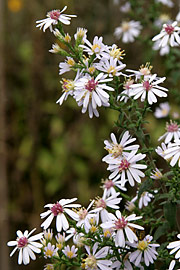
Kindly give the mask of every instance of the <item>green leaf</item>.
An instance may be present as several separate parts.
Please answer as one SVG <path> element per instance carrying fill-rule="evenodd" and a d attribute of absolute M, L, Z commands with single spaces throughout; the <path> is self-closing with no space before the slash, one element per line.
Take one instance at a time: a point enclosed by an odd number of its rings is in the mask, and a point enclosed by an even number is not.
<path fill-rule="evenodd" d="M 138 196 L 139 198 L 143 192 L 146 191 L 150 190 L 152 186 L 152 181 L 149 179 L 148 179 L 142 183 L 139 189 Z"/>
<path fill-rule="evenodd" d="M 159 226 L 155 232 L 154 237 L 155 240 L 159 239 L 161 236 L 165 234 L 166 235 L 167 234 L 167 230 L 169 230 L 170 226 L 169 228 L 169 224 L 166 220 L 161 226 Z"/>
<path fill-rule="evenodd" d="M 171 228 L 175 227 L 176 223 L 176 204 L 170 202 L 166 202 L 168 203 L 164 204 L 164 208 L 163 206 L 164 211 L 164 215 L 169 224 Z"/>

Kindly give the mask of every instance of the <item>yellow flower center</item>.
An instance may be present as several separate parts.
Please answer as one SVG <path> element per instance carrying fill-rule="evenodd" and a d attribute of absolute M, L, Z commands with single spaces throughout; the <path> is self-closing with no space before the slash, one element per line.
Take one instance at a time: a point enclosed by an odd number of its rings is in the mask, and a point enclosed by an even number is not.
<path fill-rule="evenodd" d="M 123 32 L 127 32 L 130 28 L 130 26 L 129 22 L 122 22 L 122 30 Z"/>
<path fill-rule="evenodd" d="M 89 67 L 88 69 L 91 74 L 93 74 L 95 70 L 95 67 Z"/>
<path fill-rule="evenodd" d="M 109 54 L 110 54 L 111 57 L 115 58 L 119 59 L 117 60 L 124 58 L 122 56 L 126 55 L 124 54 L 124 50 L 122 50 L 119 48 L 120 49 L 114 48 L 116 49 L 112 49 Z"/>
<path fill-rule="evenodd" d="M 52 257 L 53 255 L 53 250 L 47 249 L 47 252 L 46 250 L 45 254 L 47 257 Z"/>
<path fill-rule="evenodd" d="M 93 233 L 97 231 L 97 227 L 93 225 L 92 225 L 90 229 L 91 232 Z"/>
<path fill-rule="evenodd" d="M 60 250 L 63 248 L 63 244 L 61 243 L 56 243 L 56 247 Z"/>
<path fill-rule="evenodd" d="M 113 146 L 111 149 L 105 148 L 109 153 L 110 154 L 111 154 L 116 158 L 120 156 L 121 154 L 122 156 L 123 149 L 122 145 L 118 144 L 114 145 Z"/>
<path fill-rule="evenodd" d="M 96 53 L 100 51 L 101 47 L 99 44 L 94 44 L 91 49 L 93 49 L 91 50 L 95 53 L 96 51 Z M 98 50 L 97 51 L 97 49 L 98 49 Z"/>
<path fill-rule="evenodd" d="M 71 58 L 69 58 L 67 62 L 69 66 L 74 66 L 75 65 L 75 61 Z"/>
<path fill-rule="evenodd" d="M 137 248 L 142 251 L 144 251 L 148 246 L 148 242 L 146 241 L 139 241 Z"/>
<path fill-rule="evenodd" d="M 109 73 L 110 74 L 111 73 L 114 77 L 116 74 L 116 70 L 114 66 L 110 66 L 107 71 L 107 73 Z"/>
<path fill-rule="evenodd" d="M 64 41 L 68 43 L 70 43 L 71 39 L 70 35 L 67 33 L 64 38 Z"/>
<path fill-rule="evenodd" d="M 74 254 L 72 251 L 68 251 L 67 253 L 67 257 L 72 258 Z"/>
<path fill-rule="evenodd" d="M 154 175 L 156 178 L 161 179 L 162 177 L 162 173 L 157 171 Z"/>
<path fill-rule="evenodd" d="M 90 267 L 92 269 L 97 269 L 97 265 L 96 258 L 94 256 L 90 255 L 85 259 L 85 264 L 87 268 L 87 266 Z"/>

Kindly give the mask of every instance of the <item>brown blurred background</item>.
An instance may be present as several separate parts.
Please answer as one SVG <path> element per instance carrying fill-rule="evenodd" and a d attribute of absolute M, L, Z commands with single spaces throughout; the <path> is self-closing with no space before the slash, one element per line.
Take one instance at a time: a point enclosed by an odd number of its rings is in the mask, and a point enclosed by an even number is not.
<path fill-rule="evenodd" d="M 152 57 L 150 46 L 145 52 L 142 45 L 138 40 L 135 44 L 125 45 L 115 40 L 113 34 L 114 30 L 126 15 L 120 13 L 119 5 L 113 4 L 114 0 L 93 0 L 89 1 L 83 0 L 8 0 L 0 0 L 0 269 L 4 270 L 19 269 L 43 269 L 43 260 L 36 261 L 27 266 L 18 266 L 16 253 L 10 260 L 9 255 L 11 248 L 6 248 L 6 241 L 16 239 L 15 232 L 19 229 L 23 231 L 26 229 L 30 230 L 36 227 L 39 233 L 41 221 L 39 215 L 43 210 L 44 204 L 64 198 L 78 197 L 81 204 L 87 206 L 89 199 L 101 194 L 99 186 L 101 179 L 107 177 L 106 165 L 100 161 L 105 154 L 103 140 L 108 138 L 110 133 L 114 130 L 113 124 L 118 115 L 110 110 L 100 109 L 100 118 L 89 119 L 88 115 L 81 114 L 80 109 L 70 97 L 61 107 L 55 103 L 61 94 L 60 78 L 58 74 L 58 63 L 64 59 L 59 56 L 53 55 L 48 52 L 55 40 L 54 36 L 48 30 L 44 33 L 36 28 L 35 20 L 46 18 L 46 12 L 56 8 L 62 9 L 65 5 L 69 6 L 65 13 L 79 15 L 72 19 L 71 26 L 65 26 L 65 30 L 72 36 L 76 31 L 77 27 L 84 27 L 88 29 L 88 37 L 91 42 L 94 35 L 103 36 L 104 42 L 110 45 L 116 42 L 121 48 L 126 50 L 125 62 L 129 68 L 138 69 L 140 65 Z M 162 121 L 160 130 L 155 130 L 153 139 L 154 143 L 163 131 L 164 123 Z M 152 115 L 150 129 L 154 129 L 157 123 Z M 155 71 L 163 73 L 161 59 Z M 145 30 L 145 34 L 151 37 L 152 33 Z"/>

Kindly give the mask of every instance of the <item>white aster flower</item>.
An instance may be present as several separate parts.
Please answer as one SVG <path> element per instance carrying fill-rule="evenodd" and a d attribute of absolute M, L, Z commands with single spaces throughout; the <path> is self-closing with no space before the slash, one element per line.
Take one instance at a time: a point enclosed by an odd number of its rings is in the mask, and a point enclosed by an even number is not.
<path fill-rule="evenodd" d="M 131 21 L 123 21 L 121 25 L 122 26 L 120 26 L 116 28 L 114 34 L 117 39 L 120 39 L 122 36 L 122 42 L 125 43 L 134 42 L 135 38 L 139 35 L 142 28 L 142 27 L 139 21 L 135 21 L 133 20 Z"/>
<path fill-rule="evenodd" d="M 112 172 L 109 177 L 109 179 L 114 179 L 112 178 L 118 177 L 115 179 L 121 179 L 121 183 L 123 187 L 126 181 L 126 176 L 128 180 L 130 185 L 133 186 L 135 185 L 135 181 L 139 183 L 141 183 L 141 177 L 143 177 L 146 175 L 140 170 L 148 168 L 147 167 L 147 166 L 143 164 L 137 164 L 135 163 L 145 158 L 146 155 L 140 153 L 136 154 L 137 150 L 132 150 L 126 158 L 112 160 L 112 162 L 110 165 L 110 159 L 108 169 L 109 170 Z"/>
<path fill-rule="evenodd" d="M 167 77 L 165 77 L 157 79 L 156 80 L 157 74 L 153 74 L 148 80 L 147 78 L 143 81 L 140 83 L 135 84 L 131 85 L 129 95 L 133 97 L 135 99 L 137 99 L 141 97 L 141 103 L 142 101 L 143 103 L 147 96 L 147 99 L 149 104 L 152 105 L 152 104 L 157 102 L 157 100 L 156 96 L 161 97 L 167 97 L 167 93 L 163 92 L 169 90 L 157 84 L 163 83 L 166 78 Z"/>
<path fill-rule="evenodd" d="M 120 7 L 120 11 L 124 13 L 128 13 L 131 9 L 131 5 L 130 2 L 126 2 L 125 4 Z"/>
<path fill-rule="evenodd" d="M 104 181 L 103 179 L 103 185 L 102 187 L 107 194 L 107 198 L 108 197 L 115 194 L 116 192 L 115 186 L 116 187 L 120 189 L 120 190 L 127 191 L 127 190 L 123 185 L 122 187 L 121 182 L 120 180 L 112 179 L 114 180 L 107 179 Z"/>
<path fill-rule="evenodd" d="M 135 248 L 137 248 L 137 250 L 131 253 L 129 257 L 130 261 L 131 262 L 132 262 L 137 266 L 141 263 L 139 262 L 144 262 L 146 266 L 149 266 L 151 262 L 152 264 L 155 262 L 153 261 L 157 259 L 158 252 L 157 254 L 156 248 L 160 246 L 159 244 L 155 244 L 151 243 L 153 239 L 153 237 L 149 235 L 147 235 L 141 242 L 140 240 L 135 243 L 130 243 L 129 245 Z"/>
<path fill-rule="evenodd" d="M 104 57 L 100 62 L 96 64 L 96 69 L 97 69 L 103 72 L 108 74 L 110 77 L 119 76 L 123 73 L 120 71 L 126 67 L 126 65 L 121 62 L 119 62 L 117 58 L 111 57 L 108 59 L 107 59 Z"/>
<path fill-rule="evenodd" d="M 141 65 L 138 71 L 136 70 L 128 69 L 125 71 L 133 73 L 129 76 L 132 77 L 130 76 L 135 76 L 135 80 L 138 81 L 136 80 L 141 79 L 143 78 L 144 80 L 148 79 L 152 76 L 151 71 L 153 67 L 151 66 L 149 62 L 148 61 L 145 65 Z"/>
<path fill-rule="evenodd" d="M 156 0 L 157 3 L 161 3 L 169 7 L 173 7 L 174 5 L 174 3 L 170 0 Z"/>
<path fill-rule="evenodd" d="M 174 253 L 176 253 L 175 255 L 175 259 L 180 259 L 180 240 L 176 240 L 178 241 L 174 241 L 168 244 L 167 248 L 170 249 L 171 249 L 170 254 L 170 255 Z M 178 233 L 177 238 L 180 239 L 180 234 L 179 235 Z"/>
<path fill-rule="evenodd" d="M 154 199 L 154 195 L 148 192 L 143 192 L 140 197 L 139 199 L 139 203 L 138 204 L 140 210 L 143 206 L 147 206 L 152 199 L 153 197 Z"/>
<path fill-rule="evenodd" d="M 52 264 L 47 264 L 44 266 L 44 270 L 54 270 L 54 265 Z"/>
<path fill-rule="evenodd" d="M 152 41 L 162 40 L 161 41 L 158 47 L 164 47 L 168 45 L 170 45 L 172 47 L 177 46 L 178 43 L 180 46 L 180 38 L 179 34 L 180 30 L 180 27 L 177 26 L 177 21 L 176 21 L 171 24 L 164 24 L 162 29 L 160 33 L 153 38 Z"/>
<path fill-rule="evenodd" d="M 112 263 L 110 260 L 105 259 L 108 254 L 109 248 L 110 247 L 104 247 L 99 250 L 98 249 L 98 243 L 95 243 L 92 249 L 92 253 L 89 246 L 85 246 L 86 250 L 88 254 L 87 258 L 85 259 L 83 259 L 85 265 L 85 269 L 90 270 L 95 270 L 93 269 L 102 270 L 111 270 L 112 268 L 110 267 Z"/>
<path fill-rule="evenodd" d="M 122 64 L 121 59 L 123 59 L 123 57 L 125 54 L 124 52 L 126 51 L 122 50 L 120 49 L 122 48 L 117 48 L 119 47 L 115 44 L 112 44 L 114 45 L 108 47 L 108 50 L 104 52 L 103 58 L 110 59 L 111 57 L 115 59 L 115 58 L 117 59 L 119 64 Z"/>
<path fill-rule="evenodd" d="M 152 172 L 150 178 L 157 180 L 161 179 L 163 175 L 162 174 L 158 168 L 155 169 L 157 170 L 153 170 L 153 174 Z"/>
<path fill-rule="evenodd" d="M 76 219 L 77 223 L 76 226 L 79 227 L 84 227 L 85 231 L 88 232 L 91 226 L 90 221 L 89 223 L 90 217 L 91 219 L 94 215 L 89 213 L 89 209 L 91 208 L 94 203 L 94 199 L 89 205 L 86 210 L 86 208 L 84 208 L 84 207 L 77 210 L 78 218 Z"/>
<path fill-rule="evenodd" d="M 84 51 L 88 53 L 89 55 L 93 55 L 95 54 L 97 58 L 99 58 L 100 59 L 108 49 L 108 46 L 103 43 L 102 40 L 103 42 L 103 37 L 97 38 L 99 37 L 95 36 L 93 42 L 93 44 L 91 44 L 86 38 L 85 40 L 85 44 L 87 45 L 80 45 L 80 47 L 82 47 Z"/>
<path fill-rule="evenodd" d="M 165 150 L 167 149 L 167 145 L 165 143 L 161 143 L 161 146 L 158 146 L 155 150 L 157 154 L 164 158 L 165 154 Z"/>
<path fill-rule="evenodd" d="M 165 156 L 164 157 L 168 162 L 170 159 L 170 164 L 171 166 L 175 166 L 177 162 L 179 167 L 180 167 L 180 140 L 176 140 L 178 141 L 175 141 L 175 143 L 172 143 L 168 144 L 167 148 L 164 152 Z"/>
<path fill-rule="evenodd" d="M 67 247 L 66 245 L 62 251 L 67 257 L 71 259 L 77 256 L 77 253 L 76 253 L 78 250 L 79 249 L 74 246 L 76 245 L 73 245 L 70 249 L 70 247 L 68 244 Z"/>
<path fill-rule="evenodd" d="M 108 155 L 107 155 L 101 160 L 107 163 L 112 163 L 111 161 L 118 158 L 122 159 L 123 157 L 127 157 L 129 154 L 128 150 L 129 151 L 136 150 L 140 147 L 137 144 L 129 146 L 129 144 L 132 144 L 136 139 L 137 138 L 132 138 L 129 133 L 129 131 L 126 131 L 123 135 L 119 143 L 118 142 L 113 132 L 110 136 L 111 137 L 111 141 L 106 140 L 104 141 L 105 147 L 105 149 L 108 151 Z"/>
<path fill-rule="evenodd" d="M 116 246 L 125 247 L 125 236 L 126 236 L 129 242 L 132 243 L 135 241 L 137 241 L 137 237 L 136 235 L 131 228 L 135 228 L 140 230 L 144 230 L 144 228 L 139 225 L 132 223 L 131 222 L 131 221 L 140 219 L 143 217 L 139 216 L 138 217 L 134 214 L 133 214 L 127 217 L 122 216 L 120 211 L 118 209 L 116 212 L 116 216 L 112 215 L 112 220 L 101 224 L 100 226 L 104 229 L 109 228 L 111 228 L 116 232 L 115 237 L 115 244 Z"/>
<path fill-rule="evenodd" d="M 65 62 L 61 62 L 59 65 L 60 70 L 59 71 L 59 75 L 63 75 L 62 74 L 67 72 L 71 70 L 72 67 L 76 64 L 73 58 L 71 57 L 67 57 L 66 61 Z"/>
<path fill-rule="evenodd" d="M 170 109 L 169 103 L 167 103 L 169 102 L 161 103 L 158 105 L 160 106 L 155 109 L 155 113 L 154 114 L 156 118 L 163 118 L 168 116 Z"/>
<path fill-rule="evenodd" d="M 156 19 L 154 24 L 158 27 L 162 28 L 163 24 L 166 24 L 164 23 L 168 24 L 172 24 L 172 20 L 171 20 L 169 15 L 165 13 L 161 13 L 163 14 L 159 14 L 161 15 Z"/>
<path fill-rule="evenodd" d="M 76 15 L 72 15 L 62 14 L 67 8 L 67 6 L 65 6 L 61 11 L 59 10 L 53 10 L 47 13 L 47 18 L 45 19 L 40 20 L 36 21 L 37 25 L 36 27 L 40 27 L 40 29 L 43 28 L 44 33 L 48 27 L 51 30 L 49 31 L 53 31 L 52 25 L 55 25 L 59 23 L 57 22 L 60 22 L 64 24 L 69 25 L 70 23 L 71 17 L 77 17 Z"/>
<path fill-rule="evenodd" d="M 100 215 L 102 223 L 103 222 L 105 222 L 111 219 L 111 212 L 110 214 L 107 210 L 107 208 L 118 209 L 119 209 L 119 203 L 121 202 L 122 198 L 118 198 L 118 197 L 120 193 L 118 192 L 108 197 L 107 196 L 107 191 L 105 190 L 102 197 L 103 198 L 99 198 L 99 196 L 95 202 L 95 209 L 90 212 L 95 213 L 101 214 Z"/>
<path fill-rule="evenodd" d="M 75 35 L 74 36 L 75 40 L 79 39 L 80 41 L 84 43 L 87 38 L 87 32 L 88 30 L 84 28 L 77 28 L 77 31 Z"/>
<path fill-rule="evenodd" d="M 38 242 L 35 242 L 41 240 L 43 236 L 43 233 L 40 233 L 36 235 L 32 236 L 31 236 L 36 229 L 36 228 L 29 232 L 29 234 L 27 230 L 23 233 L 19 230 L 15 233 L 17 233 L 17 239 L 14 241 L 10 241 L 6 244 L 9 246 L 16 246 L 10 254 L 10 258 L 18 249 L 19 253 L 18 260 L 18 264 L 29 264 L 30 260 L 30 258 L 35 261 L 36 257 L 34 253 L 41 253 L 42 244 Z"/>
<path fill-rule="evenodd" d="M 78 70 L 76 76 L 74 80 L 62 78 L 62 82 L 61 80 L 63 94 L 61 96 L 56 102 L 57 103 L 60 105 L 62 105 L 62 104 L 69 96 L 73 96 L 74 92 L 75 83 L 80 77 L 81 79 L 82 74 L 83 73 Z"/>
<path fill-rule="evenodd" d="M 105 91 L 114 91 L 114 89 L 106 84 L 106 82 L 108 82 L 112 80 L 111 78 L 107 78 L 107 75 L 100 73 L 96 78 L 92 77 L 88 74 L 76 81 L 75 86 L 74 97 L 78 103 L 78 106 L 83 106 L 82 111 L 82 113 L 85 113 L 88 108 L 89 113 L 89 117 L 92 118 L 94 114 L 98 118 L 99 114 L 97 110 L 97 106 L 99 107 L 103 106 L 108 107 L 109 105 L 109 94 Z"/>
<path fill-rule="evenodd" d="M 58 233 L 55 237 L 56 241 L 57 241 L 56 246 L 58 249 L 59 250 L 61 250 L 62 249 L 64 245 L 66 240 L 64 231 L 63 234 Z"/>
<path fill-rule="evenodd" d="M 44 247 L 44 258 L 48 259 L 46 258 L 52 258 L 53 256 L 57 256 L 58 248 L 55 248 L 55 245 L 52 245 L 49 241 L 46 247 Z"/>
<path fill-rule="evenodd" d="M 126 79 L 123 85 L 123 87 L 125 90 L 121 92 L 121 93 L 117 98 L 117 100 L 124 101 L 126 103 L 128 101 L 129 97 L 129 93 L 131 85 L 134 83 L 134 79 L 128 78 L 130 79 Z"/>
<path fill-rule="evenodd" d="M 168 54 L 169 54 L 170 51 L 170 47 L 171 46 L 167 45 L 163 47 L 161 47 L 159 46 L 161 41 L 159 40 L 158 40 L 154 42 L 152 49 L 156 51 L 158 51 L 158 49 L 161 56 Z"/>
<path fill-rule="evenodd" d="M 53 236 L 53 229 L 47 229 L 49 230 L 45 230 L 43 233 L 45 239 L 49 241 L 51 241 Z"/>
<path fill-rule="evenodd" d="M 69 224 L 65 214 L 67 214 L 73 219 L 77 219 L 78 217 L 77 213 L 70 209 L 69 208 L 75 207 L 79 207 L 82 205 L 78 204 L 73 204 L 71 203 L 77 200 L 77 198 L 72 198 L 74 199 L 62 199 L 58 202 L 54 204 L 51 203 L 44 206 L 45 208 L 47 207 L 50 209 L 45 212 L 41 214 L 40 213 L 41 218 L 46 218 L 48 215 L 48 218 L 40 225 L 45 229 L 47 229 L 50 225 L 54 217 L 56 217 L 56 228 L 59 233 L 62 229 L 65 231 L 69 228 Z"/>
<path fill-rule="evenodd" d="M 125 209 L 126 209 L 130 212 L 132 212 L 136 207 L 134 203 L 137 199 L 138 197 L 139 196 L 135 196 L 131 201 L 127 201 L 125 205 Z"/>
<path fill-rule="evenodd" d="M 180 138 L 180 126 L 176 123 L 178 122 L 174 122 L 171 120 L 169 121 L 171 122 L 166 124 L 166 128 L 167 132 L 161 136 L 159 137 L 158 141 L 160 141 L 164 139 L 165 139 L 165 144 L 167 144 L 173 140 L 179 140 Z"/>

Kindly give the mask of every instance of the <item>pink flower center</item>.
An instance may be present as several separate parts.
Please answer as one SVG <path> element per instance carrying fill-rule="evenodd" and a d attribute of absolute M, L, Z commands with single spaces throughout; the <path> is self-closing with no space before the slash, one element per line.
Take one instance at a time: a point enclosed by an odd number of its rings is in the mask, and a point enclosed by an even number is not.
<path fill-rule="evenodd" d="M 148 82 L 150 81 L 145 81 L 143 82 L 143 86 L 147 92 L 148 91 L 152 88 L 152 85 Z"/>
<path fill-rule="evenodd" d="M 114 186 L 114 182 L 111 180 L 107 180 L 104 184 L 105 188 L 109 189 Z"/>
<path fill-rule="evenodd" d="M 25 237 L 21 237 L 18 241 L 18 245 L 17 243 L 18 248 L 22 248 L 26 246 L 27 246 L 28 242 L 28 239 Z"/>
<path fill-rule="evenodd" d="M 96 202 L 96 207 L 99 208 L 99 207 L 106 208 L 106 203 L 102 198 L 100 199 Z"/>
<path fill-rule="evenodd" d="M 122 229 L 126 227 L 127 223 L 128 223 L 123 216 L 116 221 L 115 222 L 115 227 L 118 231 L 118 229 Z"/>
<path fill-rule="evenodd" d="M 96 81 L 92 78 L 93 79 L 89 80 L 85 86 L 85 90 L 86 89 L 91 92 L 95 90 L 98 83 L 99 82 L 94 82 Z"/>
<path fill-rule="evenodd" d="M 59 203 L 58 201 L 56 204 L 55 203 L 51 209 L 52 213 L 55 215 L 53 216 L 57 216 L 59 213 L 63 213 L 64 209 L 63 211 L 63 208 Z"/>
<path fill-rule="evenodd" d="M 80 209 L 78 212 L 79 217 L 81 220 L 85 219 L 86 215 L 87 217 L 88 211 L 85 209 Z"/>
<path fill-rule="evenodd" d="M 124 160 L 122 160 L 119 166 L 119 170 L 122 171 L 123 170 L 127 170 L 129 168 L 130 164 L 125 158 Z"/>
<path fill-rule="evenodd" d="M 168 125 L 167 126 L 167 131 L 169 132 L 173 132 L 178 131 L 178 127 L 179 128 L 177 123 L 175 122 L 173 123 L 172 123 Z"/>
<path fill-rule="evenodd" d="M 58 21 L 59 17 L 61 13 L 60 14 L 60 10 L 54 10 L 48 13 L 48 14 L 51 19 Z"/>
<path fill-rule="evenodd" d="M 173 33 L 174 31 L 174 27 L 171 25 L 167 25 L 165 28 L 166 33 L 169 35 Z"/>

